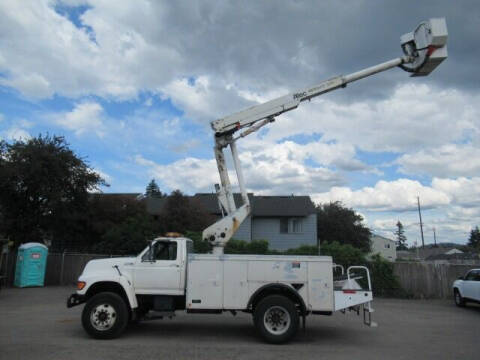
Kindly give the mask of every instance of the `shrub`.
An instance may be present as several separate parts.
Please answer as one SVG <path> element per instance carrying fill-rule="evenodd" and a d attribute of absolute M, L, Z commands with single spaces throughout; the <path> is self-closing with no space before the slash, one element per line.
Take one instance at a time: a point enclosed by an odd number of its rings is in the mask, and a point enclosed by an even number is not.
<path fill-rule="evenodd" d="M 242 241 L 244 240 L 239 240 L 231 239 L 226 245 L 224 251 L 227 254 L 268 254 L 268 241 L 264 240 L 254 240 L 250 242 Z"/>
<path fill-rule="evenodd" d="M 346 268 L 353 265 L 364 265 L 366 262 L 365 253 L 349 244 L 341 244 L 335 241 L 330 243 L 326 242 L 321 244 L 320 251 L 321 255 L 327 255 L 332 257 L 334 263 L 342 265 Z"/>
<path fill-rule="evenodd" d="M 202 232 L 186 231 L 184 236 L 192 240 L 194 244 L 194 252 L 198 254 L 203 254 L 211 252 L 212 248 L 212 247 L 209 242 L 203 240 L 202 237 Z"/>
<path fill-rule="evenodd" d="M 366 265 L 369 268 L 372 282 L 372 286 L 373 290 L 375 296 L 383 296 L 406 297 L 406 292 L 402 289 L 398 280 L 393 271 L 393 263 L 390 262 L 382 258 L 380 255 L 376 254 L 371 259 Z"/>

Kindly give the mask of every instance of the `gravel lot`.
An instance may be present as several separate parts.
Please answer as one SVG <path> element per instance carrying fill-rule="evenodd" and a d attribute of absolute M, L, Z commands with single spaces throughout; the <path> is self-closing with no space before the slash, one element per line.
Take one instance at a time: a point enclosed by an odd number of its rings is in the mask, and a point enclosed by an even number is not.
<path fill-rule="evenodd" d="M 311 316 L 307 318 L 307 333 L 300 332 L 296 339 L 289 344 L 277 346 L 265 344 L 258 339 L 249 314 L 239 314 L 235 317 L 229 314 L 217 315 L 188 315 L 180 314 L 173 319 L 145 322 L 133 326 L 119 339 L 104 341 L 89 339 L 80 324 L 80 315 L 83 305 L 68 310 L 65 305 L 67 296 L 73 292 L 73 288 L 60 287 L 5 289 L 0 290 L 0 359 L 69 359 L 237 359 L 459 359 L 480 359 L 480 306 L 472 305 L 464 309 L 456 308 L 453 302 L 441 301 L 383 299 L 374 300 L 374 320 L 379 323 L 379 328 L 369 328 L 363 325 L 361 319 L 355 315 L 337 313 L 332 316 Z"/>

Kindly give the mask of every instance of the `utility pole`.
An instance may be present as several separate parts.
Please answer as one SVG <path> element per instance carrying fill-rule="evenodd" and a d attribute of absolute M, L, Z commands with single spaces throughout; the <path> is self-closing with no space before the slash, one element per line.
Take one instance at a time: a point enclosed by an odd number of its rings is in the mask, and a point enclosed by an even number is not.
<path fill-rule="evenodd" d="M 418 208 L 420 223 L 421 236 L 422 242 L 422 248 L 423 250 L 425 245 L 424 242 L 423 225 L 422 221 L 421 212 L 419 196 L 417 196 L 417 200 Z"/>
<path fill-rule="evenodd" d="M 436 231 L 435 227 L 433 227 L 434 241 L 434 247 L 437 247 L 436 238 Z"/>

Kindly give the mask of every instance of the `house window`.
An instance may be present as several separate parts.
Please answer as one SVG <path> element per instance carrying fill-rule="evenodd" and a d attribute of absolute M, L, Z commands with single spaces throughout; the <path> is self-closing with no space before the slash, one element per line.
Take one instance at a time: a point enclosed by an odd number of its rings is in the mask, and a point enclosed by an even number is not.
<path fill-rule="evenodd" d="M 298 219 L 292 219 L 291 222 L 291 227 L 292 233 L 301 233 L 302 231 L 302 220 L 297 218 Z"/>
<path fill-rule="evenodd" d="M 390 244 L 385 244 L 385 248 L 390 248 Z"/>
<path fill-rule="evenodd" d="M 281 218 L 280 221 L 280 233 L 288 233 L 288 218 Z"/>
<path fill-rule="evenodd" d="M 302 219 L 300 218 L 281 218 L 280 221 L 280 233 L 302 233 L 303 229 L 302 223 Z"/>

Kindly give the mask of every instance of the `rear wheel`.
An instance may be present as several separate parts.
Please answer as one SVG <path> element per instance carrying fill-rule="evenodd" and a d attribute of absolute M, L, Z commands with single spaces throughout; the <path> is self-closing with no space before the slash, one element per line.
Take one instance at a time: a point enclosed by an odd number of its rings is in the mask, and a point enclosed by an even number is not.
<path fill-rule="evenodd" d="M 120 336 L 127 326 L 129 318 L 129 311 L 123 298 L 118 294 L 110 292 L 103 292 L 92 297 L 86 304 L 82 313 L 82 324 L 87 333 L 91 336 L 98 339 L 111 339 Z"/>
<path fill-rule="evenodd" d="M 254 311 L 254 322 L 258 332 L 267 342 L 276 344 L 285 343 L 294 337 L 297 332 L 299 324 L 299 316 L 295 304 L 289 299 L 280 295 L 270 295 L 259 302 Z"/>
<path fill-rule="evenodd" d="M 454 300 L 456 305 L 460 307 L 464 307 L 466 304 L 465 300 L 461 295 L 458 289 L 455 289 L 454 292 Z"/>

